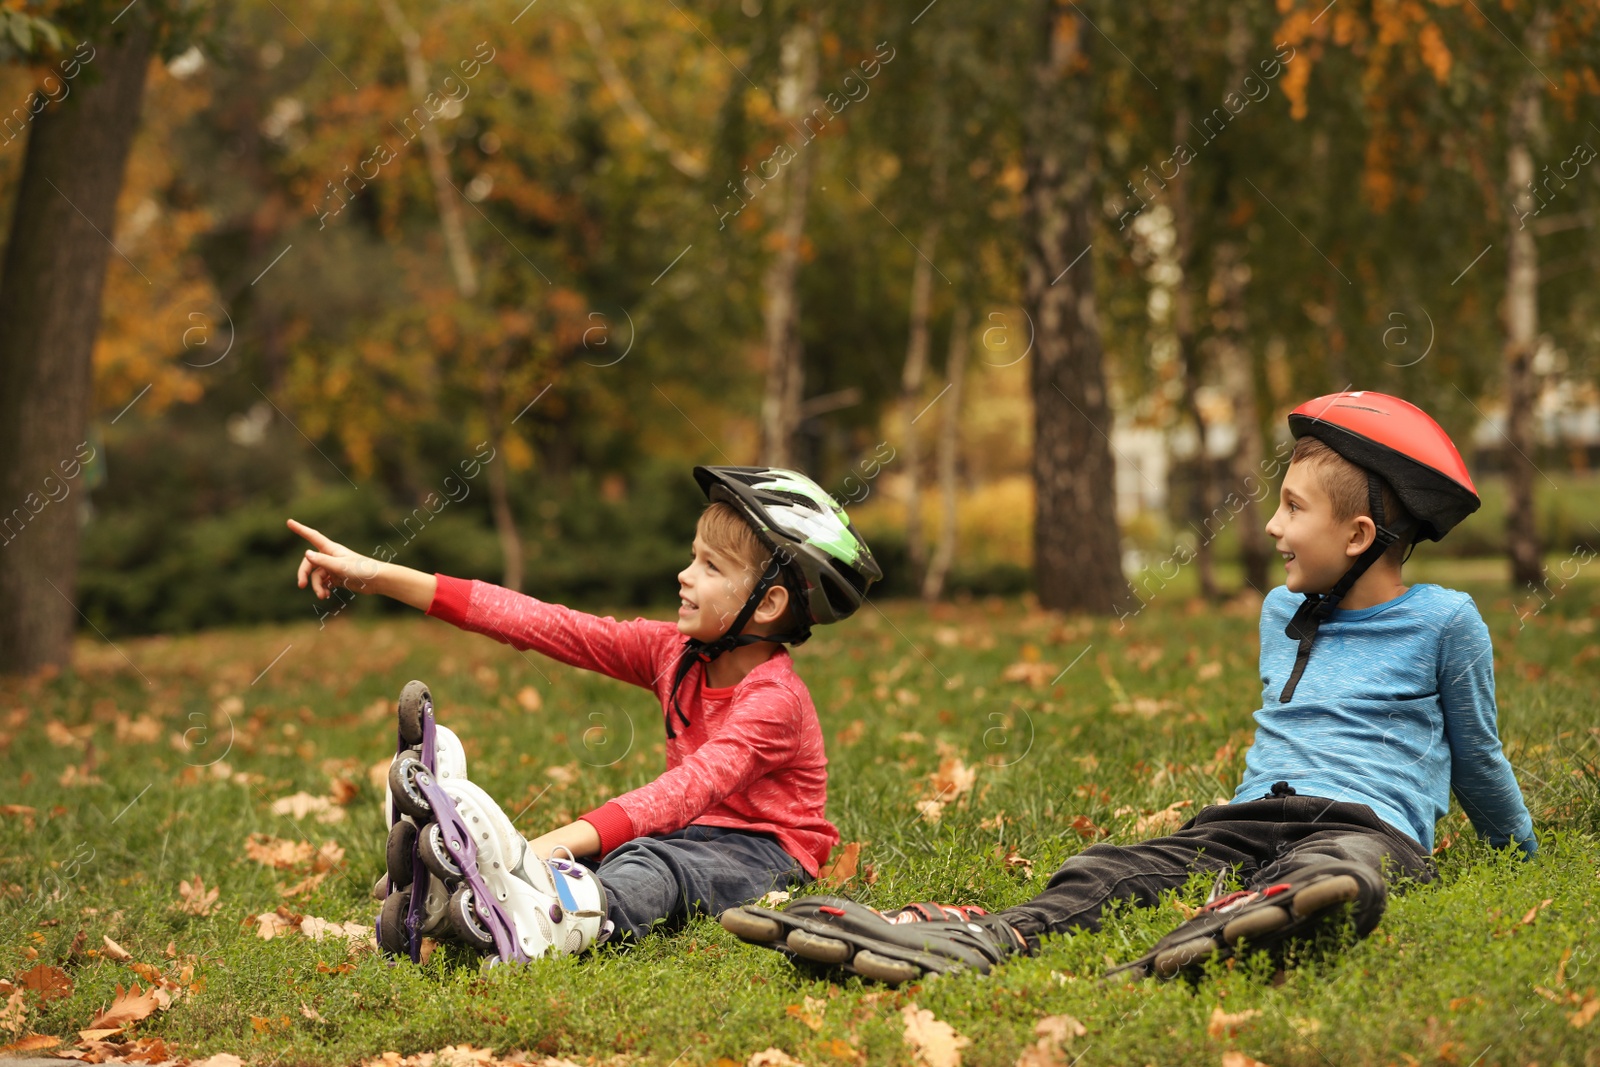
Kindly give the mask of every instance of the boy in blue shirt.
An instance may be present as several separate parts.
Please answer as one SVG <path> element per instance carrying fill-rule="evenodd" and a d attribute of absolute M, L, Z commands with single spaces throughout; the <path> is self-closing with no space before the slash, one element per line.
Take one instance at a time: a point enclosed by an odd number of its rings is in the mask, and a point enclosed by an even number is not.
<path fill-rule="evenodd" d="M 1285 585 L 1269 592 L 1262 606 L 1260 663 L 1263 694 L 1244 776 L 1230 803 L 1207 807 L 1175 833 L 1133 845 L 1096 844 L 1068 860 L 1037 898 L 994 915 L 970 906 L 915 904 L 885 913 L 836 897 L 807 897 L 781 912 L 751 906 L 724 912 L 722 925 L 741 938 L 893 984 L 967 966 L 983 971 L 1013 953 L 1036 953 L 1041 934 L 1098 929 L 1103 906 L 1118 899 L 1150 906 L 1197 871 L 1238 871 L 1245 888 L 1218 896 L 1141 957 L 1112 971 L 1169 978 L 1248 949 L 1266 949 L 1280 959 L 1283 945 L 1308 937 L 1352 905 L 1356 934 L 1363 937 L 1378 925 L 1390 881 L 1431 882 L 1434 826 L 1454 792 L 1476 829 L 1496 847 L 1516 844 L 1528 858 L 1538 849 L 1529 814 L 1497 735 L 1492 648 L 1488 631 L 1469 595 L 1429 584 L 1405 585 L 1400 571 L 1409 548 L 1422 539 L 1438 540 L 1480 505 L 1469 474 L 1448 436 L 1427 414 L 1403 400 L 1371 392 L 1349 392 L 1310 400 L 1288 416 L 1297 443 L 1268 532 L 1286 563 Z"/>

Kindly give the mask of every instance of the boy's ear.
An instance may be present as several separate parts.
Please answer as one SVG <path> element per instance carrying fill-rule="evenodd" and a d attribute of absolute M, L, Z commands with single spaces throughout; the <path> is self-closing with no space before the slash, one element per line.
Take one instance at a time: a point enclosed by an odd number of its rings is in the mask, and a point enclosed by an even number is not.
<path fill-rule="evenodd" d="M 767 589 L 752 619 L 754 623 L 771 624 L 783 617 L 789 605 L 789 591 L 783 583 L 775 583 Z"/>
<path fill-rule="evenodd" d="M 1370 516 L 1360 515 L 1353 520 L 1353 529 L 1346 547 L 1346 555 L 1352 558 L 1359 557 L 1376 539 L 1376 525 Z"/>

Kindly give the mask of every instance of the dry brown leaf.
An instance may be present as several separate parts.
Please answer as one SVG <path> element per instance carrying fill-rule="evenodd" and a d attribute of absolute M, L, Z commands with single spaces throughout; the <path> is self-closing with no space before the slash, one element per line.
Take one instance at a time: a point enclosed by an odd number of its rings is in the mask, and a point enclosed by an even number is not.
<path fill-rule="evenodd" d="M 900 1011 L 905 1026 L 903 1040 L 912 1049 L 915 1060 L 924 1067 L 959 1067 L 962 1055 L 960 1050 L 971 1044 L 970 1039 L 958 1033 L 948 1024 L 937 1019 L 931 1011 L 919 1008 L 913 1003 L 904 1006 Z"/>
<path fill-rule="evenodd" d="M 1109 832 L 1099 827 L 1086 815 L 1080 814 L 1073 819 L 1070 825 L 1072 829 L 1085 839 L 1091 839 L 1101 836 L 1106 836 Z"/>
<path fill-rule="evenodd" d="M 992 818 L 981 820 L 979 824 L 979 829 L 997 831 L 1002 830 L 1006 819 L 1004 811 L 1003 810 L 996 813 Z"/>
<path fill-rule="evenodd" d="M 228 1053 L 219 1053 L 202 1060 L 191 1060 L 188 1067 L 243 1067 L 244 1061 L 236 1055 Z"/>
<path fill-rule="evenodd" d="M 341 806 L 347 806 L 358 798 L 360 790 L 358 784 L 345 776 L 335 776 L 330 779 L 330 796 L 333 802 Z"/>
<path fill-rule="evenodd" d="M 836 741 L 840 747 L 847 748 L 857 744 L 864 736 L 866 729 L 866 725 L 863 719 L 854 719 L 836 735 Z"/>
<path fill-rule="evenodd" d="M 914 807 L 920 813 L 923 820 L 930 823 L 936 823 L 940 821 L 944 804 L 936 800 L 920 800 L 915 803 Z"/>
<path fill-rule="evenodd" d="M 1539 911 L 1553 902 L 1553 898 L 1546 898 L 1539 904 L 1530 909 L 1520 920 L 1520 925 L 1531 925 L 1537 917 Z"/>
<path fill-rule="evenodd" d="M 1070 1015 L 1058 1015 L 1043 1018 L 1035 1025 L 1034 1032 L 1039 1038 L 1035 1043 L 1025 1049 L 1017 1061 L 1016 1067 L 1063 1067 L 1071 1061 L 1062 1052 L 1064 1046 L 1074 1038 L 1084 1036 L 1087 1032 L 1083 1024 Z"/>
<path fill-rule="evenodd" d="M 87 1029 L 93 1030 L 98 1029 L 121 1028 L 144 1019 L 156 1011 L 164 1009 L 170 1005 L 170 997 L 161 988 L 154 988 L 144 992 L 135 981 L 125 993 L 120 983 L 116 987 L 116 995 L 111 1005 L 91 1020 Z"/>
<path fill-rule="evenodd" d="M 1142 836 L 1151 835 L 1162 835 L 1178 829 L 1186 819 L 1179 813 L 1192 805 L 1192 801 L 1187 799 L 1171 803 L 1166 808 L 1141 817 L 1135 821 L 1133 829 L 1135 833 Z"/>
<path fill-rule="evenodd" d="M 1222 1067 L 1269 1067 L 1263 1063 L 1235 1050 L 1228 1050 L 1222 1054 Z"/>
<path fill-rule="evenodd" d="M 1037 688 L 1047 685 L 1058 675 L 1059 669 L 1056 665 L 1042 662 L 1019 661 L 1008 666 L 1002 671 L 1001 680 L 1008 682 L 1021 682 Z"/>
<path fill-rule="evenodd" d="M 126 962 L 133 959 L 132 955 L 125 950 L 108 936 L 103 935 L 104 955 L 119 962 Z"/>
<path fill-rule="evenodd" d="M 1261 1014 L 1259 1010 L 1252 1009 L 1232 1014 L 1224 1012 L 1220 1006 L 1215 1006 L 1207 1024 L 1207 1033 L 1214 1038 L 1221 1038 L 1233 1035 L 1253 1024 L 1250 1022 Z"/>
<path fill-rule="evenodd" d="M 36 809 L 30 806 L 15 804 L 0 805 L 0 816 L 18 818 L 22 820 L 26 830 L 31 832 L 35 829 Z"/>
<path fill-rule="evenodd" d="M 115 736 L 118 744 L 139 743 L 153 743 L 159 740 L 162 732 L 162 726 L 159 720 L 147 714 L 134 719 L 120 712 L 114 722 Z"/>
<path fill-rule="evenodd" d="M 71 978 L 60 968 L 44 964 L 40 964 L 23 973 L 19 978 L 22 985 L 31 990 L 39 997 L 42 1003 L 71 996 L 74 988 Z"/>
<path fill-rule="evenodd" d="M 20 1034 L 26 1027 L 27 1008 L 25 992 L 21 988 L 13 990 L 9 995 L 4 1008 L 0 1010 L 0 1029 L 11 1034 Z"/>
<path fill-rule="evenodd" d="M 824 1016 L 827 1000 L 805 996 L 802 1004 L 790 1005 L 786 1007 L 786 1012 L 791 1018 L 795 1018 L 814 1031 L 820 1031 L 824 1024 Z"/>
<path fill-rule="evenodd" d="M 1007 870 L 1020 873 L 1024 879 L 1031 879 L 1033 875 L 1033 864 L 1031 860 L 1022 856 L 1015 847 L 996 846 L 992 854 Z"/>
<path fill-rule="evenodd" d="M 61 1043 L 61 1038 L 51 1035 L 29 1034 L 14 1042 L 0 1047 L 0 1055 L 9 1054 L 17 1054 L 43 1050 L 56 1047 Z"/>
<path fill-rule="evenodd" d="M 1572 1027 L 1580 1029 L 1585 1027 L 1595 1016 L 1600 1010 L 1600 998 L 1591 995 L 1585 999 L 1578 1010 L 1569 1014 L 1569 1022 Z"/>
<path fill-rule="evenodd" d="M 572 762 L 566 765 L 552 766 L 546 769 L 545 774 L 555 783 L 559 786 L 569 785 L 576 781 L 578 777 L 576 763 Z"/>
<path fill-rule="evenodd" d="M 831 888 L 839 888 L 856 875 L 862 842 L 850 842 L 843 845 L 830 861 L 819 870 L 818 880 Z"/>
<path fill-rule="evenodd" d="M 791 899 L 791 894 L 784 890 L 774 890 L 767 893 L 756 903 L 762 907 L 775 908 Z"/>
<path fill-rule="evenodd" d="M 322 1023 L 327 1021 L 316 1009 L 310 1007 L 303 1002 L 300 1004 L 300 1012 L 302 1016 L 314 1022 Z"/>
<path fill-rule="evenodd" d="M 317 850 L 313 859 L 312 870 L 318 872 L 329 871 L 342 865 L 345 855 L 345 849 L 333 841 L 326 841 Z"/>
<path fill-rule="evenodd" d="M 362 940 L 373 935 L 373 928 L 357 922 L 336 922 L 309 915 L 303 917 L 299 925 L 300 932 L 313 940 L 320 940 L 330 937 L 343 937 L 353 940 Z"/>
<path fill-rule="evenodd" d="M 250 834 L 245 846 L 246 857 L 260 864 L 280 870 L 288 870 L 311 861 L 315 851 L 309 842 L 280 839 L 264 833 L 255 832 Z"/>
<path fill-rule="evenodd" d="M 215 911 L 220 891 L 215 887 L 207 890 L 200 875 L 196 875 L 192 883 L 180 881 L 178 890 L 180 901 L 173 905 L 176 910 L 189 914 L 202 917 L 209 916 Z"/>
<path fill-rule="evenodd" d="M 289 898 L 308 894 L 318 888 L 327 877 L 329 872 L 325 871 L 310 875 L 299 882 L 292 885 L 278 884 L 277 890 L 282 897 Z"/>
<path fill-rule="evenodd" d="M 298 927 L 298 923 L 289 921 L 289 918 L 277 912 L 265 912 L 253 917 L 257 925 L 257 936 L 264 940 L 270 940 L 277 936 L 285 935 L 294 932 Z"/>
<path fill-rule="evenodd" d="M 318 822 L 328 824 L 343 821 L 346 816 L 345 810 L 328 797 L 316 796 L 303 791 L 280 798 L 272 803 L 271 810 L 273 814 L 299 819 L 309 814 L 315 815 Z"/>
<path fill-rule="evenodd" d="M 975 767 L 969 767 L 957 755 L 942 758 L 938 769 L 930 774 L 924 797 L 947 804 L 958 800 L 971 791 L 976 779 L 977 772 Z"/>
<path fill-rule="evenodd" d="M 746 1067 L 803 1067 L 802 1063 L 776 1047 L 769 1048 L 752 1054 L 746 1063 Z"/>
<path fill-rule="evenodd" d="M 517 703 L 527 712 L 539 712 L 542 707 L 542 699 L 538 690 L 529 684 L 520 688 L 516 696 Z"/>

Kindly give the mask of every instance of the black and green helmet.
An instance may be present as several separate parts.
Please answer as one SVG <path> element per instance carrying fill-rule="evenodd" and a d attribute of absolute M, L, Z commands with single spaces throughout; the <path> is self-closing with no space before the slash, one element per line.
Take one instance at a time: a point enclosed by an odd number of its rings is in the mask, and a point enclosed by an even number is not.
<path fill-rule="evenodd" d="M 806 625 L 818 625 L 841 621 L 858 610 L 870 585 L 884 576 L 864 541 L 858 536 L 843 508 L 818 484 L 805 475 L 790 469 L 765 467 L 698 466 L 693 474 L 709 500 L 727 502 L 748 519 L 759 537 L 789 573 L 804 584 L 794 590 L 798 605 L 806 608 Z"/>

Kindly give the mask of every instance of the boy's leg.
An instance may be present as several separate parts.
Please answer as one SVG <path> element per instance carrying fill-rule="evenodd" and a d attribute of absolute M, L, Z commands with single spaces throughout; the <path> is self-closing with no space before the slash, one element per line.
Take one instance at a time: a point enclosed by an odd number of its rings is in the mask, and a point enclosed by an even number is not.
<path fill-rule="evenodd" d="M 1173 834 L 1126 846 L 1097 844 L 1068 859 L 1052 876 L 1045 890 L 1033 899 L 998 913 L 1033 943 L 1044 933 L 1063 933 L 1077 927 L 1089 931 L 1099 930 L 1101 913 L 1107 903 L 1124 899 L 1141 906 L 1155 906 L 1162 891 L 1182 886 L 1195 871 L 1221 871 L 1237 866 L 1248 874 L 1272 855 L 1275 827 L 1250 818 L 1237 819 L 1211 818 L 1224 808 L 1210 807 Z"/>
<path fill-rule="evenodd" d="M 616 926 L 615 938 L 623 940 L 644 936 L 659 922 L 673 928 L 700 914 L 715 915 L 728 908 L 761 899 L 766 893 L 810 881 L 803 868 L 771 836 L 713 827 L 693 826 L 664 836 L 637 838 L 615 849 L 596 869 L 608 895 L 608 917 Z"/>

